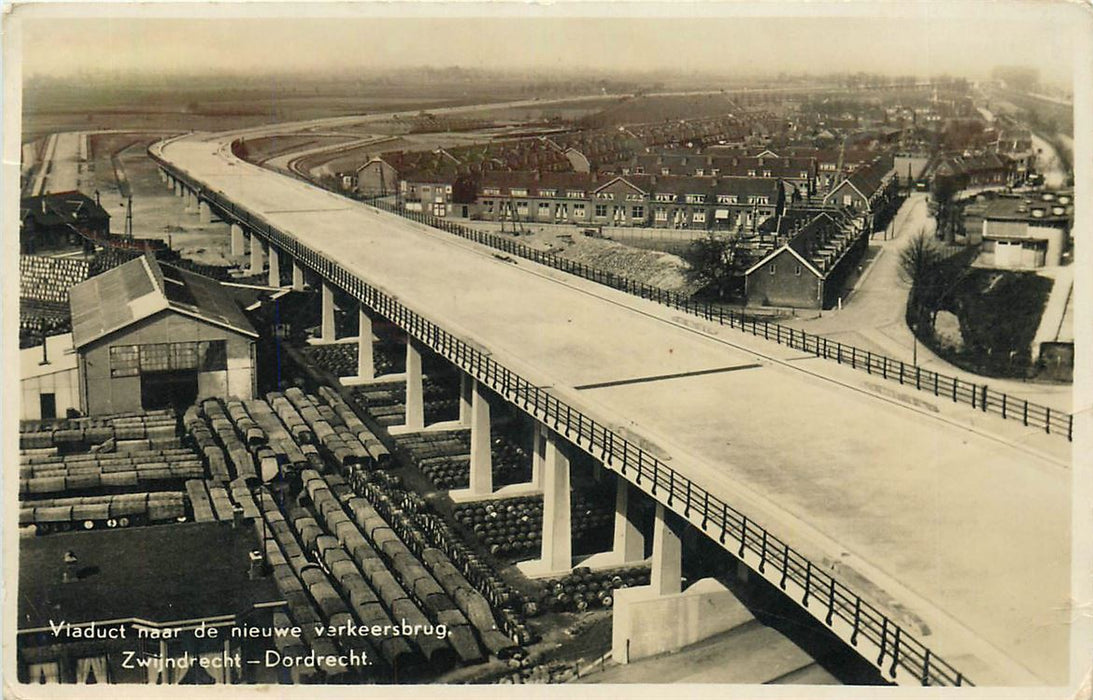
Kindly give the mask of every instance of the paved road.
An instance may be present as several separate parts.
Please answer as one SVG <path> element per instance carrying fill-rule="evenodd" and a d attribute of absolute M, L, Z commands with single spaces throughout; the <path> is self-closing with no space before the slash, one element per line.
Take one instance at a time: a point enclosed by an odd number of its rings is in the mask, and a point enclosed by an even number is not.
<path fill-rule="evenodd" d="M 1065 678 L 1068 624 L 1065 613 L 1069 590 L 1069 447 L 1065 441 L 941 401 L 903 394 L 854 371 L 736 331 L 708 326 L 665 307 L 525 261 L 501 261 L 492 251 L 234 159 L 225 136 L 194 136 L 170 141 L 161 154 L 187 173 L 246 206 L 473 344 L 489 348 L 495 360 L 556 393 L 604 423 L 643 442 L 685 476 L 736 504 L 741 510 L 856 587 L 925 637 L 925 641 L 980 682 L 1022 683 Z"/>
<path fill-rule="evenodd" d="M 794 319 L 789 325 L 909 363 L 916 362 L 923 368 L 991 387 L 1023 399 L 1049 406 L 1054 409 L 1070 411 L 1072 406 L 1072 387 L 1067 385 L 1027 382 L 986 377 L 962 370 L 947 362 L 916 341 L 905 321 L 904 314 L 910 287 L 900 274 L 900 250 L 921 232 L 932 235 L 937 223 L 928 213 L 927 193 L 914 193 L 905 201 L 894 220 L 892 237 L 885 241 L 882 234 L 876 234 L 871 244 L 880 250 L 841 310 L 826 311 L 820 316 Z"/>

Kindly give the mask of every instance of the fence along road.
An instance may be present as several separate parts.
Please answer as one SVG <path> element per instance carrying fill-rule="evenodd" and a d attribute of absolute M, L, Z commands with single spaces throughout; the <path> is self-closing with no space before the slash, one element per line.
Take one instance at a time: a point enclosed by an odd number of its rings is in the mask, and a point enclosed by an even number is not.
<path fill-rule="evenodd" d="M 647 493 L 654 478 L 662 501 L 673 493 L 671 507 L 716 537 L 724 525 L 734 552 L 742 536 L 746 560 L 776 582 L 807 590 L 810 608 L 821 620 L 834 610 L 836 629 L 847 620 L 862 620 L 858 646 L 869 644 L 904 682 L 920 673 L 933 683 L 954 683 L 954 666 L 979 684 L 1058 683 L 1067 681 L 1069 569 L 1069 472 L 1059 462 L 847 385 L 848 367 L 837 383 L 793 365 L 801 352 L 733 329 L 733 344 L 664 320 L 665 307 L 523 260 L 499 259 L 495 252 L 236 160 L 226 146 L 231 137 L 193 135 L 152 149 L 153 156 L 307 264 L 417 335 L 529 411 L 575 430 L 570 437 L 597 455 L 610 452 L 612 469 L 632 461 L 638 444 Z"/>

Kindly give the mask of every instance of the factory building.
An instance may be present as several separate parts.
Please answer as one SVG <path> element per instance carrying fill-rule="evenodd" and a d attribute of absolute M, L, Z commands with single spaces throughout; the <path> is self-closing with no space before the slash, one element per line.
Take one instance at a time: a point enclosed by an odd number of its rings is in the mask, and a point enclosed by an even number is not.
<path fill-rule="evenodd" d="M 75 286 L 70 293 L 74 345 L 76 349 L 81 410 L 87 415 L 147 410 L 169 407 L 183 408 L 202 398 L 218 396 L 254 397 L 256 389 L 255 344 L 258 335 L 227 288 L 210 278 L 161 264 L 147 254 Z"/>

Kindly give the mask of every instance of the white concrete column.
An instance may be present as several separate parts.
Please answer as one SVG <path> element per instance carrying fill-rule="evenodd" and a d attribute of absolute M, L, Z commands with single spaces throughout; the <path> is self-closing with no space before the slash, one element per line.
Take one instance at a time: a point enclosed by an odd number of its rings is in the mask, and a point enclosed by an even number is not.
<path fill-rule="evenodd" d="M 461 373 L 460 382 L 460 392 L 459 415 L 458 422 L 460 426 L 469 427 L 471 424 L 471 417 L 474 387 L 475 381 L 468 373 Z"/>
<path fill-rule="evenodd" d="M 682 591 L 682 568 L 681 564 L 682 552 L 680 537 L 669 520 L 670 515 L 662 504 L 657 503 L 655 515 L 650 586 L 654 595 L 679 595 Z"/>
<path fill-rule="evenodd" d="M 404 429 L 408 431 L 418 431 L 424 429 L 424 412 L 422 358 L 421 349 L 413 339 L 408 338 L 406 346 L 407 350 L 406 359 L 406 389 Z"/>
<path fill-rule="evenodd" d="M 243 256 L 245 253 L 245 242 L 243 230 L 241 226 L 237 224 L 231 224 L 230 229 L 231 242 L 230 243 L 230 254 L 233 256 Z"/>
<path fill-rule="evenodd" d="M 572 570 L 572 529 L 570 495 L 570 463 L 565 446 L 558 435 L 550 431 L 546 437 L 546 444 L 543 479 L 543 492 L 544 506 L 541 557 L 537 560 L 519 563 L 518 567 L 526 575 L 533 577 L 546 577 L 564 574 Z"/>
<path fill-rule="evenodd" d="M 183 186 L 180 180 L 176 179 L 174 181 L 174 191 L 176 195 L 180 197 L 184 197 L 185 195 Z"/>
<path fill-rule="evenodd" d="M 629 482 L 621 476 L 616 476 L 617 490 L 616 495 L 613 552 L 620 560 L 620 564 L 630 564 L 644 560 L 645 542 L 642 533 L 630 516 L 629 504 L 631 489 Z"/>
<path fill-rule="evenodd" d="M 271 245 L 269 248 L 268 284 L 269 287 L 281 287 L 280 276 L 280 255 L 279 251 L 276 247 Z"/>
<path fill-rule="evenodd" d="M 297 259 L 292 259 L 292 288 L 296 291 L 303 291 L 305 286 L 305 281 L 304 270 Z"/>
<path fill-rule="evenodd" d="M 249 274 L 258 274 L 262 272 L 264 264 L 262 247 L 256 235 L 252 234 L 250 238 L 250 263 Z"/>
<path fill-rule="evenodd" d="M 560 438 L 555 433 L 549 433 L 546 437 L 543 486 L 544 508 L 542 551 L 541 561 L 552 571 L 568 571 L 572 566 L 572 538 L 570 492 L 570 462 Z"/>
<path fill-rule="evenodd" d="M 487 496 L 493 493 L 492 459 L 491 446 L 492 440 L 490 420 L 490 406 L 485 394 L 485 389 L 480 382 L 474 381 L 471 413 L 469 491 L 472 496 Z"/>
<path fill-rule="evenodd" d="M 372 319 L 366 312 L 365 308 L 362 304 L 359 309 L 357 376 L 363 379 L 371 379 L 375 378 L 374 364 L 373 331 Z"/>
<path fill-rule="evenodd" d="M 212 213 L 211 208 L 208 202 L 199 199 L 198 204 L 198 209 L 199 219 L 201 223 L 205 223 L 207 224 L 212 222 Z"/>
<path fill-rule="evenodd" d="M 185 194 L 186 210 L 189 213 L 197 213 L 198 208 L 197 205 L 197 198 L 196 193 L 188 189 L 184 189 Z"/>
<path fill-rule="evenodd" d="M 532 444 L 532 467 L 531 486 L 537 489 L 541 487 L 542 481 L 543 469 L 546 458 L 547 436 L 548 428 L 536 419 L 533 429 Z"/>
<path fill-rule="evenodd" d="M 336 341 L 335 310 L 333 288 L 329 283 L 324 280 L 322 284 L 321 303 L 321 342 L 332 342 Z"/>

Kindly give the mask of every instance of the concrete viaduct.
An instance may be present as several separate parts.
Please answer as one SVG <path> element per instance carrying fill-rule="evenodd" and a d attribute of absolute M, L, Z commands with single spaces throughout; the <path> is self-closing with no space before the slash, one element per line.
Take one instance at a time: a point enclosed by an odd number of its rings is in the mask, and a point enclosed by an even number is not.
<path fill-rule="evenodd" d="M 357 376 L 344 382 L 406 381 L 406 419 L 393 433 L 454 427 L 425 423 L 421 363 L 423 351 L 435 352 L 462 370 L 459 426 L 471 428 L 470 487 L 450 494 L 457 502 L 542 492 L 545 501 L 541 558 L 521 566 L 529 576 L 558 575 L 575 566 L 570 546 L 569 458 L 581 449 L 620 478 L 613 549 L 582 564 L 615 565 L 642 560 L 645 540 L 628 518 L 628 502 L 640 496 L 656 501 L 651 587 L 621 591 L 615 610 L 615 659 L 624 643 L 658 652 L 650 628 L 677 646 L 716 631 L 716 615 L 698 619 L 726 591 L 704 586 L 681 590 L 681 532 L 690 527 L 720 543 L 751 571 L 779 587 L 899 685 L 1054 684 L 1068 680 L 1069 478 L 1067 457 L 1008 439 L 990 419 L 968 410 L 969 424 L 953 411 L 879 392 L 858 373 L 733 330 L 708 327 L 655 304 L 524 260 L 517 260 L 242 161 L 231 154 L 232 135 L 189 134 L 150 147 L 165 182 L 206 222 L 217 218 L 230 226 L 231 254 L 249 257 L 250 273 L 268 272 L 269 286 L 282 287 L 282 266 L 291 266 L 291 288 L 321 287 L 321 341 L 335 342 L 335 295 L 355 299 L 360 322 Z M 488 388 L 535 420 L 533 482 L 495 490 L 491 480 Z M 380 316 L 407 332 L 405 374 L 375 377 L 371 327 Z M 629 624 L 640 608 L 642 623 Z"/>

